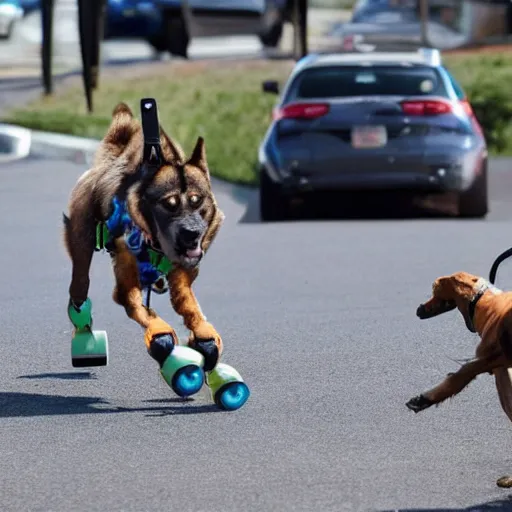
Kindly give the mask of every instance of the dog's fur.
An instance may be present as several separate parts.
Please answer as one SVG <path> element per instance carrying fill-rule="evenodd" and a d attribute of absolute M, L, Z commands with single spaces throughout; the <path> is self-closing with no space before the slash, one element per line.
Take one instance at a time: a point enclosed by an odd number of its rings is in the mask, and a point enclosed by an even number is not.
<path fill-rule="evenodd" d="M 189 345 L 198 340 L 213 340 L 218 349 L 219 358 L 223 348 L 221 337 L 203 315 L 191 287 L 199 272 L 199 263 L 215 238 L 225 217 L 217 204 L 212 190 L 203 138 L 199 137 L 191 156 L 187 160 L 182 150 L 160 127 L 160 140 L 164 162 L 150 181 L 143 186 L 137 172 L 142 162 L 144 141 L 142 127 L 126 104 L 120 102 L 113 111 L 111 124 L 96 154 L 92 167 L 79 178 L 71 193 L 68 216 L 64 217 L 64 232 L 65 244 L 72 262 L 72 276 L 69 292 L 71 302 L 78 307 L 88 298 L 90 279 L 90 267 L 96 244 L 96 223 L 109 217 L 113 197 L 117 195 L 126 200 L 127 208 L 132 220 L 143 232 L 148 239 L 156 243 L 174 265 L 168 276 L 172 307 L 183 318 L 185 326 L 191 331 Z M 153 310 L 144 306 L 135 257 L 128 250 L 122 238 L 117 238 L 112 258 L 115 286 L 113 294 L 114 301 L 124 307 L 128 316 L 147 330 L 156 319 L 162 322 Z M 173 329 L 169 326 L 169 332 L 177 342 Z"/>
<path fill-rule="evenodd" d="M 417 310 L 417 316 L 422 319 L 431 318 L 455 309 L 460 311 L 469 330 L 478 333 L 480 341 L 476 348 L 475 358 L 463 365 L 455 372 L 448 375 L 441 383 L 406 402 L 407 407 L 417 413 L 458 394 L 480 374 L 488 373 L 494 375 L 500 403 L 508 417 L 512 422 L 512 371 L 508 370 L 512 367 L 512 292 L 504 292 L 494 287 L 483 278 L 464 272 L 458 272 L 451 275 L 438 278 L 434 281 L 432 297 L 425 303 L 420 305 Z M 496 482 L 500 487 L 512 487 L 512 477 L 503 477 Z M 470 304 L 479 294 L 480 296 L 475 305 L 473 318 L 470 317 Z"/>

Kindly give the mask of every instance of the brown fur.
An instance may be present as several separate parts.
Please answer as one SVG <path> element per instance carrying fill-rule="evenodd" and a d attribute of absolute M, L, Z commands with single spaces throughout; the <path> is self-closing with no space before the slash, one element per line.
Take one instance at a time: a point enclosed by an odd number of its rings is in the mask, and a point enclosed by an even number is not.
<path fill-rule="evenodd" d="M 111 124 L 96 154 L 92 167 L 79 179 L 71 192 L 69 203 L 69 215 L 65 219 L 64 239 L 66 247 L 72 262 L 72 275 L 69 291 L 71 300 L 79 305 L 87 299 L 90 285 L 89 273 L 95 246 L 96 223 L 107 219 L 113 197 L 125 186 L 127 178 L 134 176 L 142 160 L 144 142 L 141 124 L 134 117 L 129 107 L 121 102 L 114 110 Z M 172 197 L 178 197 L 184 215 L 195 211 L 189 201 L 193 194 L 202 200 L 197 210 L 206 224 L 206 230 L 200 246 L 205 255 L 216 236 L 224 218 L 222 211 L 218 207 L 212 191 L 204 143 L 200 137 L 191 156 L 187 161 L 181 148 L 171 140 L 161 127 L 160 138 L 163 156 L 167 162 L 157 172 L 150 184 L 153 195 L 163 202 Z M 168 277 L 173 308 L 180 315 L 191 332 L 190 340 L 213 339 L 222 352 L 222 339 L 212 325 L 207 322 L 192 291 L 192 284 L 199 274 L 199 267 L 189 268 L 180 260 L 173 261 L 173 268 Z M 138 272 L 135 258 L 128 250 L 121 237 L 115 241 L 115 252 L 112 259 L 115 282 L 113 297 L 114 301 L 125 308 L 127 315 L 147 330 L 158 317 L 156 313 L 143 305 Z M 125 191 L 128 210 L 133 221 L 150 237 L 150 226 L 140 207 L 140 183 L 136 178 Z M 186 189 L 181 191 L 178 169 L 180 165 L 184 170 Z M 174 330 L 169 326 L 168 333 L 175 337 Z"/>
<path fill-rule="evenodd" d="M 494 374 L 500 405 L 512 422 L 512 371 L 508 369 L 512 367 L 512 292 L 502 292 L 496 289 L 487 289 L 476 304 L 473 321 L 469 318 L 469 305 L 482 283 L 490 284 L 480 277 L 464 272 L 458 272 L 451 275 L 438 278 L 433 284 L 433 297 L 417 309 L 419 318 L 430 318 L 457 308 L 462 315 L 468 327 L 473 327 L 480 337 L 480 342 L 476 347 L 475 358 L 463 365 L 455 372 L 448 375 L 441 383 L 409 401 L 406 405 L 417 413 L 458 394 L 478 376 L 485 373 Z M 499 479 L 496 484 L 501 487 L 512 487 L 512 477 L 507 476 Z"/>

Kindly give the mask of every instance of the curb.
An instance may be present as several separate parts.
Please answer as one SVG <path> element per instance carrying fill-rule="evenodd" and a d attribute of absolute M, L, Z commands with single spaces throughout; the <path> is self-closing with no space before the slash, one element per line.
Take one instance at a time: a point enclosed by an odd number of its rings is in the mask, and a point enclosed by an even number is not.
<path fill-rule="evenodd" d="M 28 157 L 30 152 L 32 140 L 32 133 L 28 129 L 13 125 L 0 125 L 0 163 L 5 163 Z"/>
<path fill-rule="evenodd" d="M 67 160 L 80 164 L 91 164 L 100 141 L 92 139 L 49 132 L 31 130 L 14 125 L 4 124 L 0 124 L 0 163 L 5 162 L 12 161 L 32 156 L 40 158 L 55 158 Z M 2 155 L 2 149 L 6 149 L 5 156 Z"/>

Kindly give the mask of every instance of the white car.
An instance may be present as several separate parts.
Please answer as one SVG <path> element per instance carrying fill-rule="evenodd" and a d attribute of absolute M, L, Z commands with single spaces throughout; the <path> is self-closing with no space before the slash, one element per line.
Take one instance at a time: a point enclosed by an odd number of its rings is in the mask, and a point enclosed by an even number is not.
<path fill-rule="evenodd" d="M 22 8 L 17 0 L 0 0 L 0 39 L 9 39 L 11 35 L 14 25 L 17 21 L 23 17 L 24 12 Z"/>

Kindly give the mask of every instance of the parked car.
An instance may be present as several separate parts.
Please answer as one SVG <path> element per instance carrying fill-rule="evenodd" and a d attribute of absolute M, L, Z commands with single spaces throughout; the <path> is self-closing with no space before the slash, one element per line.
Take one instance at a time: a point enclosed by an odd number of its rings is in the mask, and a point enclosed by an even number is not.
<path fill-rule="evenodd" d="M 284 23 L 291 20 L 293 0 L 107 0 L 104 30 L 104 39 L 144 39 L 158 52 L 167 52 L 177 56 L 187 57 L 190 40 L 196 37 L 226 36 L 233 35 L 254 35 L 259 37 L 262 44 L 268 47 L 276 47 L 280 42 Z M 40 9 L 41 0 L 22 0 L 30 11 Z"/>
<path fill-rule="evenodd" d="M 9 39 L 11 36 L 13 28 L 17 21 L 23 17 L 23 10 L 18 0 L 0 0 L 0 39 Z"/>
<path fill-rule="evenodd" d="M 183 57 L 187 57 L 190 40 L 196 37 L 204 37 L 238 35 L 258 35 L 264 46 L 274 47 L 278 45 L 281 38 L 284 22 L 290 19 L 293 0 L 119 0 L 108 0 L 104 35 L 105 39 L 134 38 L 146 39 L 157 52 L 166 52 Z"/>
<path fill-rule="evenodd" d="M 280 43 L 284 22 L 290 20 L 294 0 L 154 0 L 162 8 L 164 19 L 164 34 L 168 34 L 167 49 L 171 54 L 186 57 L 190 40 L 196 37 L 208 37 L 238 35 L 257 35 L 264 46 L 275 47 Z"/>
<path fill-rule="evenodd" d="M 465 217 L 484 217 L 488 211 L 487 176 L 487 145 L 480 125 L 462 88 L 443 65 L 439 50 L 422 48 L 415 52 L 389 53 L 382 52 L 308 55 L 299 61 L 286 82 L 273 112 L 273 119 L 259 148 L 260 210 L 262 220 L 276 220 L 284 216 L 290 199 L 316 191 L 339 190 L 399 190 L 417 195 L 454 192 L 458 198 L 459 215 Z M 279 94 L 279 84 L 273 80 L 263 83 L 264 92 Z"/>
<path fill-rule="evenodd" d="M 481 43 L 505 36 L 511 32 L 512 6 L 510 0 L 473 0 L 469 2 L 457 0 L 428 0 L 427 43 L 422 38 L 422 25 L 418 0 L 358 0 L 353 7 L 351 19 L 348 23 L 337 24 L 329 34 L 333 44 L 328 45 L 331 50 L 337 48 L 351 51 L 359 48 L 381 51 L 414 50 L 424 44 L 440 49 L 452 49 L 475 43 Z"/>

